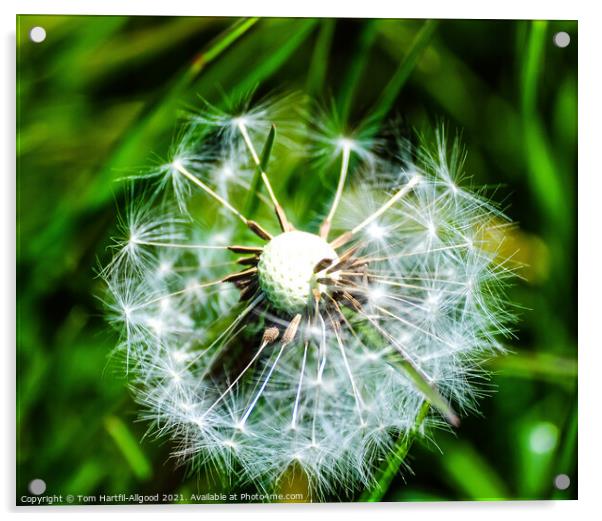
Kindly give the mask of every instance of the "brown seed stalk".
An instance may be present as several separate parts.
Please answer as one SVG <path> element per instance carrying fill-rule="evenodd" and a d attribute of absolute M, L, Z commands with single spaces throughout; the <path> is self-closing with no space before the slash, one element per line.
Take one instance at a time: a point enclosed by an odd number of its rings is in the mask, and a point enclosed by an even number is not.
<path fill-rule="evenodd" d="M 282 337 L 282 345 L 286 345 L 293 341 L 296 335 L 302 316 L 301 314 L 296 314 L 294 318 L 290 322 Z"/>

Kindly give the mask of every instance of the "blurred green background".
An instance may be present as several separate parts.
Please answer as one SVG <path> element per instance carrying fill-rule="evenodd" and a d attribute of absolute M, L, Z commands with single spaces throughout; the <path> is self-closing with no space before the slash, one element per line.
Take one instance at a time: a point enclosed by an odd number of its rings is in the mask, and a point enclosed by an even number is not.
<path fill-rule="evenodd" d="M 482 416 L 467 416 L 456 433 L 436 432 L 434 442 L 416 441 L 407 460 L 413 471 L 389 475 L 380 491 L 355 496 L 390 501 L 413 500 L 576 498 L 577 362 L 576 314 L 577 22 L 556 21 L 253 19 L 176 17 L 26 16 L 17 18 L 17 239 L 18 300 L 17 305 L 17 503 L 34 477 L 46 480 L 49 494 L 181 493 L 217 490 L 205 475 L 189 475 L 169 458 L 170 444 L 142 438 L 147 426 L 140 422 L 123 374 L 107 361 L 117 337 L 104 321 L 97 296 L 102 290 L 93 268 L 105 260 L 124 186 L 117 179 L 167 152 L 180 110 L 198 105 L 198 94 L 219 105 L 223 92 L 300 90 L 320 100 L 333 100 L 343 120 L 352 124 L 371 114 L 386 120 L 398 116 L 402 128 L 423 130 L 442 120 L 460 131 L 468 152 L 467 171 L 478 184 L 496 187 L 494 198 L 502 203 L 519 226 L 506 237 L 508 251 L 519 249 L 518 260 L 527 265 L 510 295 L 523 309 L 510 355 L 488 363 L 495 391 L 480 401 Z M 29 41 L 28 31 L 39 24 L 47 30 L 47 40 L 39 44 Z M 572 38 L 568 48 L 555 47 L 552 35 L 566 30 Z M 556 490 L 553 479 L 566 473 L 572 481 L 567 491 Z M 315 175 L 315 183 L 327 182 Z"/>

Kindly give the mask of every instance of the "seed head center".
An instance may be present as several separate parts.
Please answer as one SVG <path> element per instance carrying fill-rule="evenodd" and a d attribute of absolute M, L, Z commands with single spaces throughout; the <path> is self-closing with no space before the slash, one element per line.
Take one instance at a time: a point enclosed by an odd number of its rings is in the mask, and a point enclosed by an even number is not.
<path fill-rule="evenodd" d="M 324 271 L 327 267 L 315 274 L 314 269 L 319 262 L 325 259 L 331 259 L 335 264 L 338 260 L 337 253 L 326 241 L 317 235 L 301 231 L 289 231 L 274 237 L 264 248 L 258 263 L 258 274 L 260 287 L 271 304 L 279 310 L 292 314 L 301 312 L 311 304 L 312 291 L 315 287 L 321 292 L 327 290 L 325 286 L 317 282 L 317 278 L 324 277 Z M 336 274 L 330 274 L 331 278 L 336 279 Z"/>

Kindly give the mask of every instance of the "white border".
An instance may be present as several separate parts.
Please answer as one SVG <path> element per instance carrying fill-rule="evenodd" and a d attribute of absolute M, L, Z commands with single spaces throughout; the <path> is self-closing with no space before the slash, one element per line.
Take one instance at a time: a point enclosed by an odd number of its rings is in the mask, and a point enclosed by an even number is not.
<path fill-rule="evenodd" d="M 600 205 L 602 171 L 596 152 L 601 148 L 599 127 L 602 122 L 601 104 L 602 90 L 600 58 L 600 17 L 596 15 L 593 0 L 543 1 L 507 0 L 500 2 L 453 0 L 402 2 L 391 0 L 373 0 L 355 3 L 314 0 L 272 2 L 260 0 L 210 2 L 201 0 L 187 2 L 178 0 L 141 2 L 118 0 L 85 0 L 23 1 L 4 0 L 1 5 L 2 43 L 1 96 L 0 153 L 5 167 L 0 176 L 1 210 L 0 243 L 2 247 L 0 275 L 2 292 L 0 326 L 5 338 L 2 388 L 6 391 L 2 404 L 4 421 L 2 432 L 3 467 L 0 477 L 3 509 L 14 515 L 15 425 L 14 387 L 15 217 L 15 135 L 15 14 L 92 14 L 308 16 L 345 17 L 579 19 L 579 254 L 579 338 L 580 342 L 579 439 L 579 501 L 563 502 L 455 503 L 316 505 L 157 506 L 153 507 L 109 507 L 92 509 L 83 507 L 20 509 L 25 518 L 42 515 L 73 515 L 100 518 L 110 515 L 119 518 L 193 515 L 213 519 L 235 517 L 249 520 L 270 517 L 307 520 L 307 516 L 343 514 L 347 519 L 362 519 L 368 516 L 394 518 L 483 520 L 492 521 L 545 516 L 546 521 L 566 520 L 567 516 L 589 519 L 588 512 L 598 511 L 599 488 L 602 484 L 600 446 L 602 439 L 599 400 L 602 363 L 602 347 L 596 326 L 602 319 L 599 302 L 602 294 L 598 267 L 602 258 Z"/>
<path fill-rule="evenodd" d="M 144 4 L 133 1 L 113 0 L 96 1 L 88 0 L 54 0 L 50 2 L 42 0 L 22 0 L 17 2 L 13 1 L 19 14 L 123 14 L 221 16 L 227 15 L 238 16 L 352 17 L 401 18 L 474 18 L 577 19 L 579 1 L 565 2 L 550 0 L 506 0 L 495 5 L 488 2 L 457 0 L 450 2 L 443 0 L 425 0 L 418 2 L 396 2 L 392 0 L 372 0 L 368 2 L 347 2 L 333 1 L 329 3 L 322 0 L 305 0 L 301 2 L 293 2 L 258 0 L 228 0 L 220 2 L 171 0 L 169 2 L 145 1 Z"/>

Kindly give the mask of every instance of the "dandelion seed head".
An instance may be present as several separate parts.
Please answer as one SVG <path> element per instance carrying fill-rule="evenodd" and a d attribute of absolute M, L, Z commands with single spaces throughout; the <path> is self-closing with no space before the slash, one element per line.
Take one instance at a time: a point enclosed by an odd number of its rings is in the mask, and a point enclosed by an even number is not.
<path fill-rule="evenodd" d="M 263 487 L 276 483 L 293 464 L 304 472 L 316 494 L 369 485 L 380 462 L 395 452 L 397 440 L 413 434 L 424 407 L 436 397 L 448 407 L 432 408 L 420 429 L 424 431 L 475 407 L 482 359 L 503 352 L 500 338 L 509 334 L 514 318 L 503 289 L 516 270 L 499 245 L 504 237 L 505 216 L 484 196 L 464 188 L 460 147 L 438 132 L 433 146 L 422 142 L 412 160 L 392 161 L 379 156 L 379 140 L 361 130 L 346 132 L 335 118 L 320 117 L 310 126 L 308 152 L 319 163 L 337 164 L 333 192 L 317 195 L 305 214 L 325 210 L 325 221 L 319 228 L 311 222 L 294 222 L 287 212 L 291 200 L 283 199 L 276 183 L 259 187 L 257 215 L 245 215 L 258 152 L 274 121 L 291 142 L 297 134 L 278 122 L 290 103 L 252 105 L 246 98 L 235 107 L 217 108 L 208 104 L 190 119 L 169 153 L 171 158 L 143 175 L 157 190 L 134 195 L 119 222 L 111 259 L 100 273 L 107 285 L 107 317 L 120 334 L 118 348 L 124 352 L 128 377 L 144 418 L 157 436 L 172 438 L 175 456 L 195 467 L 207 465 Z M 265 216 L 276 207 L 271 221 Z"/>
<path fill-rule="evenodd" d="M 328 259 L 334 263 L 338 260 L 337 252 L 324 240 L 317 235 L 299 231 L 291 231 L 275 236 L 263 249 L 258 265 L 259 283 L 267 298 L 274 307 L 287 313 L 294 314 L 307 307 L 312 297 L 312 289 L 316 289 L 320 292 L 325 291 L 326 287 L 317 281 L 321 274 L 314 271 L 317 264 L 324 259 Z"/>

